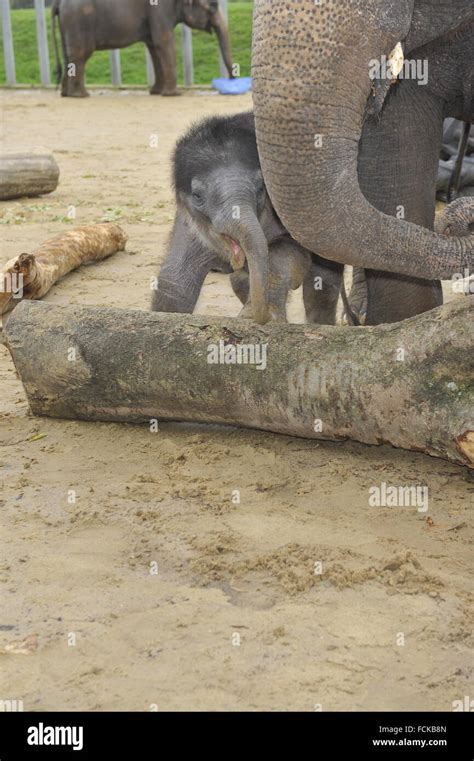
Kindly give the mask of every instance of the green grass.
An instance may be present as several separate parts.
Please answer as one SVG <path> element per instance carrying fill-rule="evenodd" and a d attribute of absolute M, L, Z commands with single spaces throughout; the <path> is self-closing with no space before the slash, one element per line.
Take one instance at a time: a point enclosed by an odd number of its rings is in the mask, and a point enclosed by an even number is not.
<path fill-rule="evenodd" d="M 18 84 L 33 85 L 40 85 L 40 80 L 36 38 L 35 10 L 16 10 L 11 13 L 17 80 Z M 234 62 L 240 64 L 242 76 L 250 76 L 250 63 L 252 12 L 252 2 L 229 2 L 229 24 Z M 195 84 L 208 85 L 214 77 L 219 76 L 219 67 L 218 44 L 215 35 L 209 35 L 204 32 L 193 31 L 194 78 Z M 121 51 L 122 79 L 124 85 L 146 85 L 145 54 L 145 46 L 139 43 Z M 95 52 L 86 67 L 86 80 L 89 85 L 111 85 L 109 56 L 108 51 Z M 176 32 L 178 59 L 178 82 L 183 84 L 181 46 L 181 30 L 177 27 Z M 51 74 L 54 82 L 55 65 L 50 28 L 50 14 L 48 9 L 49 46 L 51 66 Z M 5 71 L 3 57 L 3 45 L 0 39 L 0 85 L 5 84 Z"/>

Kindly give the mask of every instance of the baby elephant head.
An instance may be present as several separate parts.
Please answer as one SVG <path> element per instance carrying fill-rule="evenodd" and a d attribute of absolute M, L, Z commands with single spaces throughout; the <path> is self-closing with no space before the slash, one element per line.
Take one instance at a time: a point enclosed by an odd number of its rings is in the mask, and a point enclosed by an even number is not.
<path fill-rule="evenodd" d="M 178 204 L 185 211 L 188 221 L 199 234 L 207 247 L 212 249 L 236 271 L 248 266 L 250 278 L 250 292 L 251 312 L 254 320 L 262 324 L 268 321 L 268 242 L 271 236 L 269 221 L 269 202 L 260 169 L 254 133 L 250 130 L 241 129 L 229 119 L 228 123 L 218 120 L 208 120 L 194 128 L 178 145 L 175 156 L 175 184 Z"/>

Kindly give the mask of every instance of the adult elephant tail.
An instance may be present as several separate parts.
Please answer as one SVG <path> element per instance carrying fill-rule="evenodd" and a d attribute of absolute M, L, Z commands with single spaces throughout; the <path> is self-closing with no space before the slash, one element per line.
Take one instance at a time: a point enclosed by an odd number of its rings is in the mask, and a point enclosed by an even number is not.
<path fill-rule="evenodd" d="M 60 0 L 54 0 L 51 9 L 51 22 L 52 36 L 54 48 L 56 67 L 55 71 L 56 75 L 56 83 L 59 87 L 62 77 L 62 67 L 56 31 L 56 18 L 60 19 L 59 18 L 59 10 Z"/>
<path fill-rule="evenodd" d="M 333 261 L 426 279 L 447 279 L 466 270 L 474 271 L 474 235 L 449 237 L 383 213 L 370 204 L 361 191 L 358 176 L 358 155 L 367 102 L 380 64 L 385 60 L 403 62 L 399 42 L 407 38 L 412 20 L 413 0 L 355 0 L 349 3 L 333 0 L 317 3 L 312 0 L 256 0 L 254 7 L 253 74 L 253 94 L 258 146 L 265 182 L 277 214 L 294 239 L 306 248 Z"/>

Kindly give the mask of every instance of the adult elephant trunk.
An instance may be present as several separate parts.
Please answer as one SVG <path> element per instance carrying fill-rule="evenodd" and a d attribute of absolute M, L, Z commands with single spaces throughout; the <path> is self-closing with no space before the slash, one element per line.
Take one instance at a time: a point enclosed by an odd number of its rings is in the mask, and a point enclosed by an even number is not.
<path fill-rule="evenodd" d="M 233 71 L 233 64 L 229 32 L 225 19 L 221 11 L 217 10 L 212 16 L 210 20 L 211 26 L 215 30 L 219 43 L 222 56 L 230 78 L 234 78 Z"/>
<path fill-rule="evenodd" d="M 250 298 L 253 318 L 257 323 L 264 324 L 269 321 L 268 302 L 268 292 L 269 270 L 268 259 L 269 255 L 267 240 L 252 204 L 239 204 L 232 206 L 232 211 L 220 211 L 212 221 L 215 231 L 225 238 L 228 246 L 232 252 L 232 262 L 234 269 L 242 268 L 246 260 L 249 268 L 250 284 Z"/>
<path fill-rule="evenodd" d="M 333 0 L 317 4 L 312 0 L 255 0 L 253 66 L 253 93 L 259 151 L 266 185 L 278 215 L 293 237 L 306 248 L 335 261 L 427 279 L 448 278 L 468 267 L 474 270 L 474 239 L 472 235 L 461 238 L 450 238 L 380 212 L 368 203 L 361 191 L 358 180 L 358 149 L 368 97 L 371 91 L 370 62 L 389 55 L 410 30 L 414 0 L 353 0 L 349 3 Z"/>

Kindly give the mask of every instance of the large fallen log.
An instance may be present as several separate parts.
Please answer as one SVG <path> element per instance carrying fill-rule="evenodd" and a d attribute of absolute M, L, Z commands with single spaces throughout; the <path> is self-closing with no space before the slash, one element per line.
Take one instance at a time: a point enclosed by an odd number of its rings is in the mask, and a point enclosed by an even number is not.
<path fill-rule="evenodd" d="M 118 225 L 105 223 L 77 228 L 47 240 L 34 253 L 23 253 L 9 261 L 0 273 L 0 315 L 13 308 L 23 299 L 41 299 L 59 279 L 81 265 L 101 260 L 125 248 L 127 236 Z"/>
<path fill-rule="evenodd" d="M 270 324 L 262 327 L 244 320 L 212 318 L 25 302 L 16 308 L 6 323 L 6 341 L 27 394 L 33 414 L 87 420 L 141 422 L 157 419 L 224 423 L 315 439 L 352 439 L 369 444 L 386 444 L 422 452 L 469 466 L 474 464 L 474 401 L 472 308 L 474 297 L 463 297 L 453 303 L 397 324 L 365 328 Z"/>
<path fill-rule="evenodd" d="M 8 200 L 23 197 L 33 197 L 53 192 L 57 187 L 59 179 L 59 168 L 53 156 L 49 155 L 23 154 L 0 155 L 0 200 Z"/>

